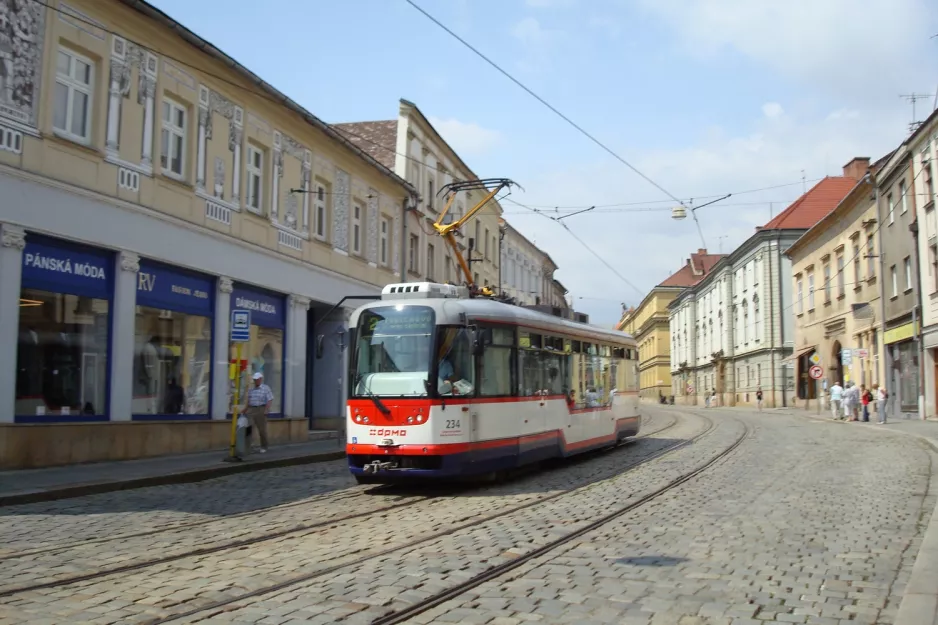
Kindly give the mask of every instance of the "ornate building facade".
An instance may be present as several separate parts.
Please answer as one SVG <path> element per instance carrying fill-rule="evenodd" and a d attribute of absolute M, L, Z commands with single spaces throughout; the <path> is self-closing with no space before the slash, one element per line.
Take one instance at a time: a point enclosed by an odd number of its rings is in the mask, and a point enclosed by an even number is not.
<path fill-rule="evenodd" d="M 344 307 L 333 309 L 346 295 L 378 295 L 382 286 L 397 279 L 404 260 L 399 237 L 404 207 L 418 191 L 390 169 L 204 40 L 145 2 L 118 0 L 0 0 L 0 344 L 7 352 L 0 369 L 0 468 L 126 458 L 225 447 L 233 387 L 226 364 L 235 356 L 228 339 L 231 309 L 251 310 L 250 340 L 244 345 L 242 384 L 252 372 L 261 372 L 276 395 L 271 428 L 274 440 L 305 440 L 310 426 L 327 425 L 340 415 L 345 366 Z M 322 345 L 322 359 L 307 353 L 312 340 Z"/>

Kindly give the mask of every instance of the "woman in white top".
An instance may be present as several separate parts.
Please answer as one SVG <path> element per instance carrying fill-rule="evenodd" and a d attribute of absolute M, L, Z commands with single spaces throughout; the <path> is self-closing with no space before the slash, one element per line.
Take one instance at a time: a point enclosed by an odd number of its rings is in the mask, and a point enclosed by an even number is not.
<path fill-rule="evenodd" d="M 885 424 L 887 419 L 886 408 L 886 404 L 888 397 L 888 393 L 886 390 L 885 386 L 880 386 L 877 391 L 875 396 L 877 405 L 877 413 L 879 417 L 878 422 L 880 424 Z"/>

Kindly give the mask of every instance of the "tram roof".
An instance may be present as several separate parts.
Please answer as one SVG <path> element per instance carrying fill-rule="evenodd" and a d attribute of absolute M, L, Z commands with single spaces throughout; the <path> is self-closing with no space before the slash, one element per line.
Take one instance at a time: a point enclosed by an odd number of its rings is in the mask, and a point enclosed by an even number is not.
<path fill-rule="evenodd" d="M 464 313 L 469 320 L 498 322 L 529 326 L 549 332 L 579 336 L 599 341 L 622 342 L 634 343 L 634 337 L 628 333 L 598 327 L 562 318 L 519 306 L 481 298 L 446 298 L 406 299 L 402 298 L 377 300 L 364 305 L 355 311 L 350 320 L 351 325 L 357 324 L 358 318 L 363 310 L 391 306 L 422 306 L 430 308 L 435 312 L 437 324 L 456 324 L 463 323 L 458 317 Z"/>

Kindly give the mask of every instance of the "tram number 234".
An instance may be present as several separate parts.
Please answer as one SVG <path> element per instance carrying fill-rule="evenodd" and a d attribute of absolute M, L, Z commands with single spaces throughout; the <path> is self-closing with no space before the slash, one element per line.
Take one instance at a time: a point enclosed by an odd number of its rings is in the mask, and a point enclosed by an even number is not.
<path fill-rule="evenodd" d="M 448 430 L 453 429 L 458 429 L 462 426 L 459 419 L 449 419 L 445 421 L 445 425 L 444 429 Z"/>

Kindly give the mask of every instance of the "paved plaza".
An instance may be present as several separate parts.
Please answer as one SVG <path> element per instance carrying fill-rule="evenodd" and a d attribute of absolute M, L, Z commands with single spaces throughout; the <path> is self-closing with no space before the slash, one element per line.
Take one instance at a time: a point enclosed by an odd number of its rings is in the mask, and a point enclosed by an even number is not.
<path fill-rule="evenodd" d="M 844 623 L 895 624 L 935 502 L 933 448 L 919 437 L 870 424 L 843 424 L 782 411 L 648 407 L 641 438 L 625 446 L 493 485 L 431 490 L 357 486 L 339 461 L 238 474 L 197 483 L 161 486 L 0 508 L 0 623 L 259 623 L 265 625 L 372 622 L 458 587 L 462 590 L 404 621 L 416 623 L 608 623 L 688 625 L 740 625 L 770 622 L 839 625 Z M 498 565 L 504 572 L 484 582 L 475 578 Z M 612 511 L 630 510 L 596 528 L 592 525 Z M 556 541 L 578 530 L 586 532 L 556 547 Z"/>

